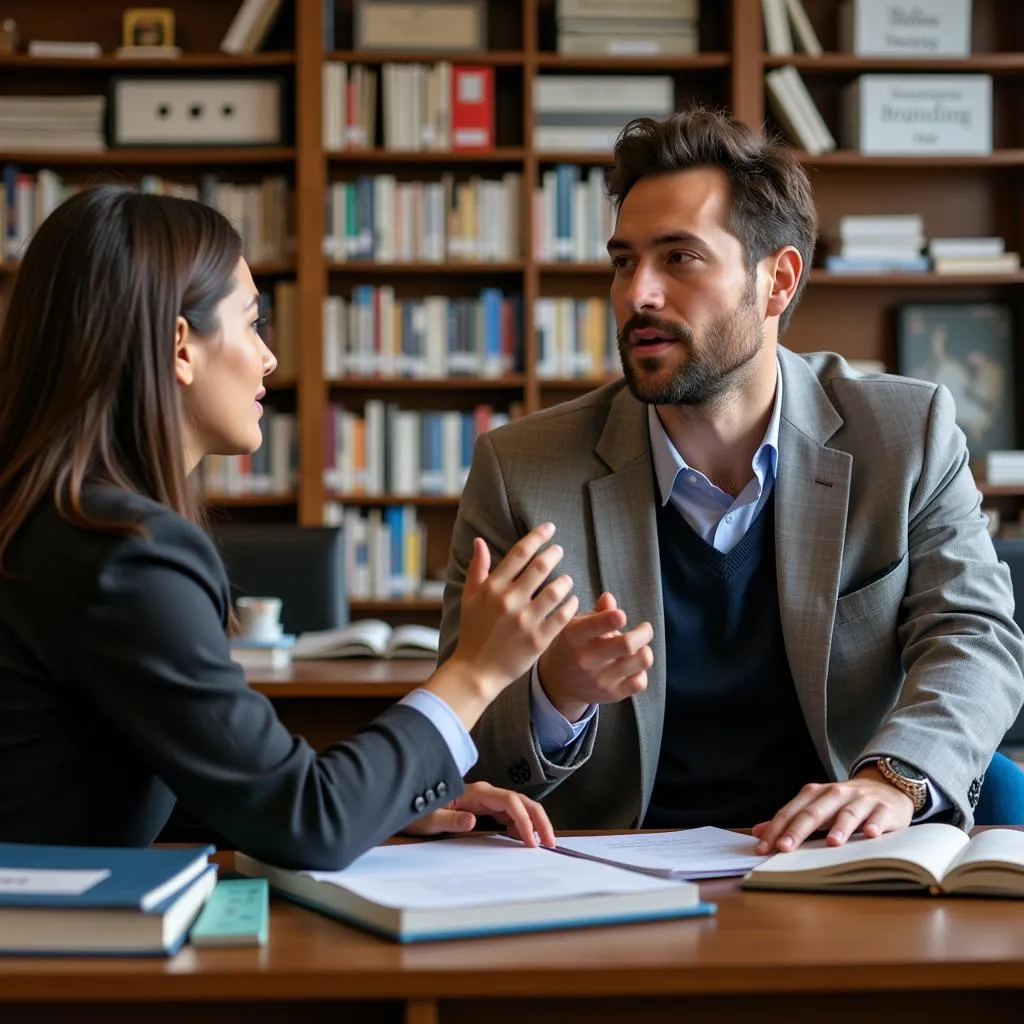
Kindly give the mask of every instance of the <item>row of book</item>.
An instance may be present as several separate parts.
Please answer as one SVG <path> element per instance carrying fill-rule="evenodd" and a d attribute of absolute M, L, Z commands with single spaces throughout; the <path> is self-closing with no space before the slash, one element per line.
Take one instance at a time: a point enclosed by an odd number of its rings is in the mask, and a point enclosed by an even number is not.
<path fill-rule="evenodd" d="M 484 150 L 494 147 L 494 69 L 439 61 L 432 64 L 384 62 L 379 68 L 329 60 L 322 67 L 323 104 L 322 109 L 322 132 L 324 148 L 329 151 L 360 150 L 381 145 L 395 151 L 443 151 Z M 377 137 L 378 101 L 380 106 L 382 138 Z"/>
<path fill-rule="evenodd" d="M 1020 253 L 1006 251 L 1004 238 L 996 236 L 982 237 L 925 237 L 923 218 L 917 214 L 897 215 L 849 215 L 839 218 L 838 250 L 825 257 L 825 268 L 835 274 L 910 273 L 930 272 L 951 275 L 1014 273 L 1020 269 Z"/>
<path fill-rule="evenodd" d="M 396 403 L 370 398 L 359 414 L 339 404 L 330 406 L 326 434 L 324 482 L 329 489 L 351 495 L 460 495 L 468 475 L 475 443 L 480 435 L 506 423 L 522 411 L 518 402 L 507 413 L 481 403 L 471 410 L 425 411 L 403 409 Z"/>
<path fill-rule="evenodd" d="M 269 176 L 254 184 L 226 183 L 217 173 L 205 173 L 195 182 L 175 181 L 151 174 L 143 175 L 138 184 L 139 190 L 145 193 L 169 195 L 201 201 L 224 213 L 242 237 L 244 257 L 251 263 L 294 258 L 295 252 L 293 192 L 285 176 Z M 69 181 L 49 168 L 30 172 L 13 163 L 4 166 L 0 186 L 0 236 L 3 240 L 5 258 L 19 259 L 39 225 L 55 208 L 81 188 L 81 184 Z"/>
<path fill-rule="evenodd" d="M 521 258 L 521 172 L 508 172 L 493 180 L 475 174 L 460 182 L 448 171 L 437 181 L 400 181 L 392 174 L 362 175 L 351 181 L 335 182 L 327 188 L 325 254 L 331 261 L 370 260 L 381 262 L 446 262 L 450 261 L 507 262 Z"/>
<path fill-rule="evenodd" d="M 200 465 L 200 479 L 203 493 L 212 498 L 265 495 L 282 496 L 292 494 L 298 486 L 299 460 L 297 422 L 295 414 L 266 405 L 261 422 L 263 442 L 255 453 L 235 456 L 221 455 L 207 455 Z"/>
<path fill-rule="evenodd" d="M 543 297 L 537 300 L 533 311 L 538 350 L 536 372 L 540 379 L 565 378 L 604 378 L 621 372 L 614 314 L 609 302 L 602 298 Z"/>
<path fill-rule="evenodd" d="M 328 502 L 325 508 L 325 525 L 342 525 L 345 550 L 346 589 L 351 600 L 377 599 L 382 600 L 425 596 L 423 592 L 426 581 L 426 526 L 420 521 L 415 505 L 393 505 L 365 509 Z"/>
<path fill-rule="evenodd" d="M 392 286 L 359 285 L 352 288 L 351 298 L 334 295 L 325 298 L 323 306 L 323 364 L 325 377 L 364 376 L 438 378 L 457 376 L 502 377 L 522 366 L 522 296 L 517 294 L 505 295 L 499 288 L 481 288 L 478 297 L 429 296 L 412 299 L 398 299 Z"/>

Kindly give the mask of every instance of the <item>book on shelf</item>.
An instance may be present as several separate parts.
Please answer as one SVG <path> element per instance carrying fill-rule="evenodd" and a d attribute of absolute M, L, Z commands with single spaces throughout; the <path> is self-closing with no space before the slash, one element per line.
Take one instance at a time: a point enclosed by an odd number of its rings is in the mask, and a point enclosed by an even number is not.
<path fill-rule="evenodd" d="M 473 835 L 427 843 L 397 844 L 376 847 L 355 860 L 347 869 L 335 872 L 287 870 L 263 863 L 240 852 L 235 865 L 242 875 L 267 878 L 273 890 L 315 910 L 402 943 L 714 914 L 715 905 L 703 902 L 694 883 L 654 877 L 602 863 L 566 857 L 544 847 L 530 848 L 500 836 Z"/>
<path fill-rule="evenodd" d="M 537 152 L 582 151 L 605 154 L 610 151 L 617 135 L 630 120 L 642 116 L 664 119 L 675 110 L 675 87 L 673 77 L 666 75 L 565 75 L 543 74 L 533 79 L 533 101 L 534 113 L 533 146 Z"/>
<path fill-rule="evenodd" d="M 556 47 L 559 54 L 633 56 L 667 54 L 691 54 L 699 51 L 699 0 L 637 0 L 627 5 L 607 0 L 558 0 L 556 7 Z"/>
<path fill-rule="evenodd" d="M 954 274 L 958 275 L 981 274 L 1013 274 L 1020 270 L 1020 254 L 1016 252 L 1006 252 L 1000 255 L 989 257 L 974 256 L 962 257 L 935 257 L 933 261 L 934 271 L 939 274 Z"/>
<path fill-rule="evenodd" d="M 214 847 L 144 848 L 112 848 L 0 843 L 0 954 L 155 956 L 177 952 L 217 881 L 217 867 L 208 860 Z"/>
<path fill-rule="evenodd" d="M 90 59 L 99 57 L 103 54 L 100 44 L 94 41 L 36 40 L 30 40 L 27 47 L 27 53 L 29 57 L 64 59 Z"/>
<path fill-rule="evenodd" d="M 970 456 L 970 469 L 976 481 L 998 486 L 1024 485 L 1024 450 L 994 450 Z"/>
<path fill-rule="evenodd" d="M 220 44 L 221 51 L 233 55 L 255 52 L 262 46 L 280 9 L 282 0 L 243 0 Z"/>
<path fill-rule="evenodd" d="M 855 837 L 840 847 L 826 847 L 821 840 L 792 852 L 776 854 L 749 872 L 740 884 L 745 888 L 834 892 L 883 892 L 924 891 L 939 895 L 963 895 L 1024 897 L 1024 832 L 1010 829 L 986 829 L 972 838 L 960 829 L 948 824 L 927 822 L 874 838 Z"/>
<path fill-rule="evenodd" d="M 770 107 L 791 140 L 815 156 L 836 149 L 836 141 L 820 113 L 796 68 L 788 65 L 766 72 L 765 79 Z"/>
<path fill-rule="evenodd" d="M 353 622 L 343 627 L 302 633 L 294 644 L 293 658 L 315 660 L 354 657 L 389 659 L 436 659 L 440 640 L 439 630 L 425 626 L 412 624 L 393 627 L 379 619 L 366 619 Z"/>

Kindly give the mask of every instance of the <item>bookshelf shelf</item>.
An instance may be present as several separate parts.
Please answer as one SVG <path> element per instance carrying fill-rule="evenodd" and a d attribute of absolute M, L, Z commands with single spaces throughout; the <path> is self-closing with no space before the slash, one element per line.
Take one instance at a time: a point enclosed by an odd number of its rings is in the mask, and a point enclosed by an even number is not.
<path fill-rule="evenodd" d="M 408 505 L 419 507 L 454 508 L 458 506 L 460 499 L 459 495 L 426 495 L 422 494 L 410 495 L 388 494 L 382 495 L 346 494 L 335 492 L 328 492 L 328 500 L 338 502 L 344 505 L 361 506 Z"/>
<path fill-rule="evenodd" d="M 0 72 L 9 69 L 21 72 L 32 69 L 80 72 L 86 71 L 137 70 L 157 70 L 163 72 L 177 69 L 232 71 L 294 66 L 296 60 L 294 51 L 271 51 L 237 56 L 218 53 L 184 53 L 178 58 L 123 58 L 108 54 L 93 58 L 60 58 L 34 57 L 18 54 L 0 58 Z"/>
<path fill-rule="evenodd" d="M 216 166 L 225 165 L 287 164 L 294 161 L 296 153 L 294 147 L 282 146 L 259 147 L 121 148 L 114 148 L 94 152 L 0 151 L 0 161 L 12 164 L 53 167 L 76 166 L 100 167 L 107 166 L 148 168 L 170 165 Z"/>
<path fill-rule="evenodd" d="M 544 69 L 573 70 L 587 70 L 610 74 L 627 71 L 639 71 L 651 73 L 658 71 L 694 72 L 727 69 L 732 63 L 730 54 L 723 52 L 706 52 L 692 55 L 656 55 L 646 56 L 594 55 L 578 56 L 553 53 L 539 53 L 536 58 L 537 67 Z"/>
<path fill-rule="evenodd" d="M 802 73 L 813 74 L 883 72 L 950 73 L 980 73 L 1014 75 L 1024 73 L 1024 53 L 1005 52 L 973 55 L 966 58 L 908 58 L 860 57 L 852 54 L 831 52 L 815 58 L 804 53 L 785 56 L 765 55 L 766 68 L 793 66 Z"/>
<path fill-rule="evenodd" d="M 811 166 L 834 167 L 863 167 L 915 169 L 1008 167 L 1024 166 L 1024 148 L 1008 148 L 994 151 L 989 155 L 968 156 L 873 156 L 847 150 L 838 150 L 821 154 L 812 154 L 802 151 L 798 155 L 804 164 Z"/>
<path fill-rule="evenodd" d="M 526 266 L 522 261 L 504 262 L 392 262 L 387 263 L 372 261 L 343 261 L 327 263 L 328 272 L 332 274 L 376 274 L 399 275 L 476 275 L 522 273 Z"/>
<path fill-rule="evenodd" d="M 216 508 L 259 508 L 295 505 L 298 499 L 297 493 L 288 494 L 254 494 L 236 495 L 208 494 L 204 495 L 204 501 L 210 506 Z"/>
<path fill-rule="evenodd" d="M 517 67 L 525 64 L 526 56 L 522 51 L 455 51 L 435 50 L 413 51 L 355 50 L 336 50 L 325 53 L 325 60 L 372 65 L 387 63 L 434 63 L 440 61 L 446 61 L 455 64 L 467 64 L 477 66 L 506 66 Z"/>
<path fill-rule="evenodd" d="M 598 275 L 610 278 L 613 269 L 608 262 L 576 262 L 566 261 L 564 262 L 546 262 L 538 264 L 539 273 L 546 276 L 581 276 L 588 277 Z"/>
<path fill-rule="evenodd" d="M 835 274 L 819 268 L 813 268 L 809 280 L 813 284 L 831 287 L 877 287 L 890 288 L 982 286 L 1018 286 L 1024 283 L 1024 272 L 997 274 L 963 274 L 911 273 L 861 274 Z"/>
<path fill-rule="evenodd" d="M 619 379 L 619 374 L 596 377 L 576 377 L 540 378 L 537 383 L 541 389 L 562 390 L 576 390 L 585 391 L 593 389 Z"/>
<path fill-rule="evenodd" d="M 440 599 L 426 598 L 403 598 L 401 599 L 351 599 L 349 603 L 350 612 L 354 615 L 361 615 L 365 616 L 415 612 L 437 613 L 441 611 L 442 603 Z"/>
<path fill-rule="evenodd" d="M 368 163 L 395 164 L 464 165 L 502 163 L 521 163 L 525 160 L 527 151 L 520 147 L 497 147 L 489 150 L 441 151 L 413 151 L 391 150 L 379 148 L 359 150 L 339 150 L 327 151 L 326 156 L 330 161 L 355 164 Z"/>
<path fill-rule="evenodd" d="M 594 166 L 611 166 L 613 162 L 612 153 L 599 151 L 553 151 L 549 152 L 537 151 L 532 151 L 530 155 L 532 159 L 539 163 L 547 164 L 564 163 Z"/>
<path fill-rule="evenodd" d="M 463 377 L 441 378 L 412 378 L 358 377 L 330 378 L 326 380 L 327 386 L 334 390 L 367 391 L 446 391 L 521 390 L 527 381 L 524 375 L 513 375 L 498 378 Z"/>

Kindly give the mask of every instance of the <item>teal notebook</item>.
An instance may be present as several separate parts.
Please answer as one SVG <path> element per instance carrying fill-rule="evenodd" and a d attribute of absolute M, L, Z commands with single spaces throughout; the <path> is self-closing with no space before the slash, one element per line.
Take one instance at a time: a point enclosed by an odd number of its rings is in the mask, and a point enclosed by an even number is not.
<path fill-rule="evenodd" d="M 577 928 L 714 914 L 715 906 L 701 900 L 698 887 L 690 882 L 661 879 L 595 861 L 585 861 L 542 848 L 529 848 L 500 837 L 473 835 L 424 843 L 386 845 L 369 850 L 342 871 L 296 871 L 268 865 L 238 852 L 235 865 L 240 874 L 268 880 L 275 893 L 400 943 L 519 932 Z"/>
<path fill-rule="evenodd" d="M 266 879 L 247 878 L 243 879 L 226 879 L 218 882 L 190 933 L 190 942 L 196 947 L 233 947 L 266 945 L 268 934 L 269 910 L 269 889 Z"/>

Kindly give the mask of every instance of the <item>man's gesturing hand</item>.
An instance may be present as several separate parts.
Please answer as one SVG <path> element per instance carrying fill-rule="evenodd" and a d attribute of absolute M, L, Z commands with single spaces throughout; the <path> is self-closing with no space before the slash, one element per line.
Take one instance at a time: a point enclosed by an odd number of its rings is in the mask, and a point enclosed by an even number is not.
<path fill-rule="evenodd" d="M 572 619 L 539 660 L 538 666 L 541 685 L 554 706 L 571 722 L 577 721 L 591 704 L 616 702 L 644 690 L 647 684 L 647 671 L 654 662 L 650 645 L 654 631 L 648 622 L 641 623 L 628 632 L 621 633 L 627 619 L 611 594 L 602 593 L 592 612 L 578 615 Z"/>
<path fill-rule="evenodd" d="M 808 784 L 768 822 L 757 824 L 751 832 L 759 841 L 756 854 L 793 851 L 813 833 L 829 827 L 827 842 L 833 846 L 841 845 L 860 828 L 865 836 L 871 838 L 908 827 L 913 817 L 913 804 L 909 796 L 890 784 L 874 767 L 868 766 L 848 781 L 822 784 Z"/>

